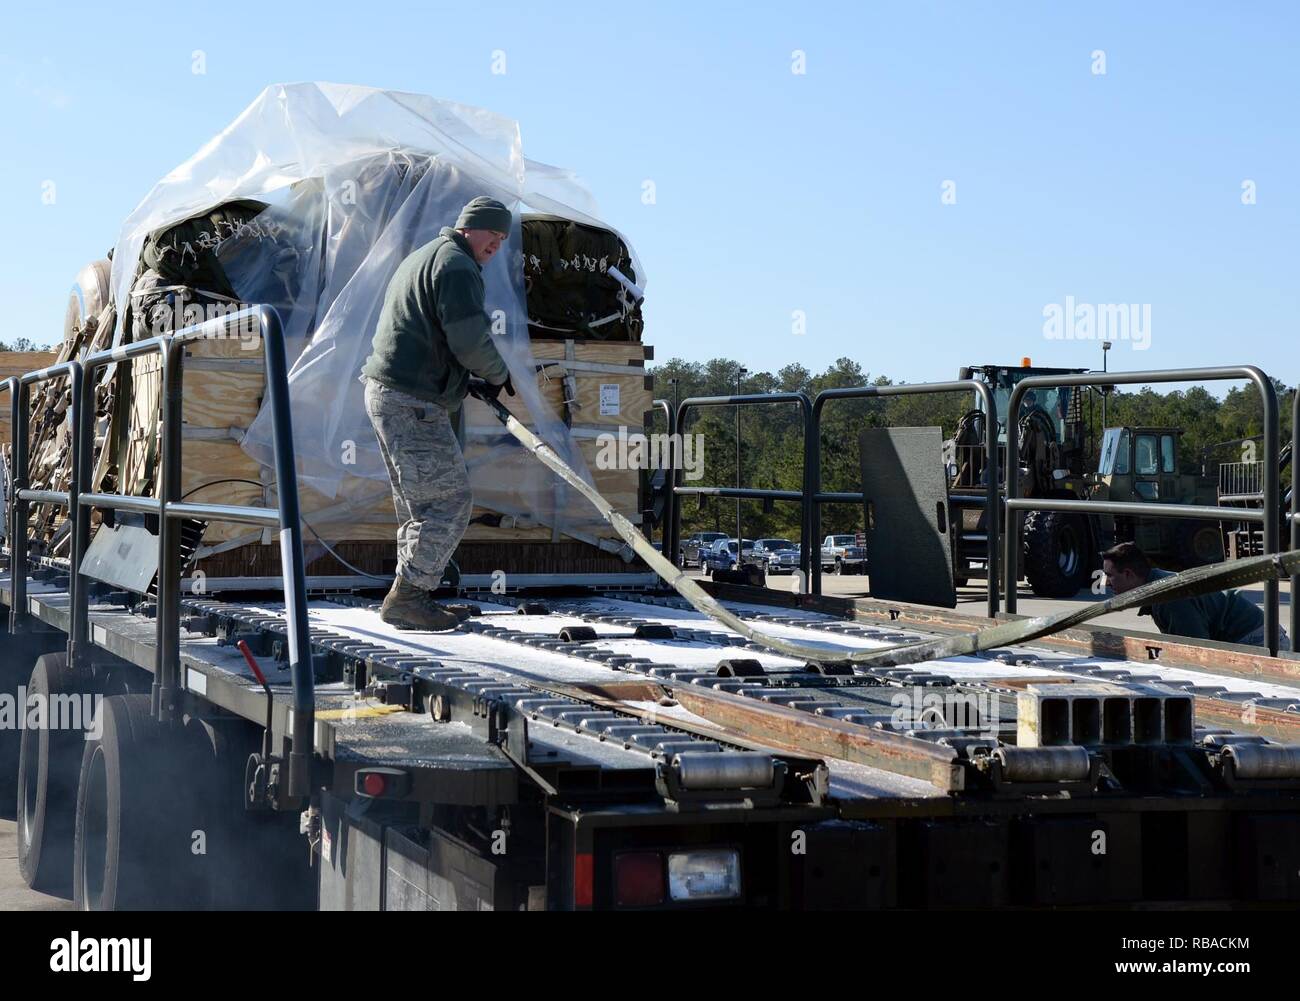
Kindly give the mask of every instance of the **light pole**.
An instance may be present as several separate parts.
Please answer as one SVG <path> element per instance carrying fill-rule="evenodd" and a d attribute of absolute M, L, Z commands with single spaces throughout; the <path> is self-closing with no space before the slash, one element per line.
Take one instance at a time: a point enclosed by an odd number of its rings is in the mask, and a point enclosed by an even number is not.
<path fill-rule="evenodd" d="M 736 486 L 739 491 L 741 487 L 741 407 L 737 403 L 736 408 Z M 736 564 L 737 568 L 741 567 L 743 552 L 741 510 L 741 499 L 738 495 L 736 502 L 736 535 L 737 543 Z M 748 370 L 742 366 L 737 369 L 736 376 L 736 396 L 741 394 L 741 380 Z"/>
<path fill-rule="evenodd" d="M 1108 423 L 1108 409 L 1107 405 L 1111 387 L 1107 386 L 1102 386 L 1103 404 L 1103 431 Z M 1108 353 L 1113 345 L 1112 341 L 1102 340 L 1103 358 L 1103 374 L 1107 373 L 1108 369 Z"/>

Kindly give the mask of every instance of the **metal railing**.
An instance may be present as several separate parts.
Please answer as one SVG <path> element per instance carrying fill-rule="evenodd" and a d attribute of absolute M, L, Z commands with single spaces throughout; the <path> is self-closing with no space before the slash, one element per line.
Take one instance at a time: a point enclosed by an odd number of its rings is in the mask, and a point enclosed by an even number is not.
<path fill-rule="evenodd" d="M 1300 431 L 1300 387 L 1293 390 L 1292 429 L 1292 455 L 1291 468 L 1292 480 L 1290 521 L 1291 525 L 1291 551 L 1300 551 L 1300 462 L 1295 455 L 1294 444 Z M 1293 651 L 1300 643 L 1300 604 L 1296 601 L 1300 594 L 1300 573 L 1291 575 L 1289 600 L 1290 608 L 1290 634 Z"/>
<path fill-rule="evenodd" d="M 985 409 L 985 489 L 983 495 L 951 494 L 950 501 L 956 500 L 959 506 L 983 505 L 988 512 L 986 549 L 987 571 L 987 608 L 990 618 L 997 614 L 999 604 L 997 562 L 998 558 L 999 482 L 996 402 L 991 388 L 981 380 L 970 379 L 949 382 L 841 388 L 822 390 L 814 400 L 811 417 L 812 433 L 805 438 L 808 451 L 806 479 L 811 484 L 808 519 L 811 536 L 815 539 L 820 535 L 820 512 L 822 503 L 865 503 L 863 493 L 821 493 L 820 444 L 820 420 L 825 404 L 832 400 L 932 394 L 973 391 L 979 394 Z M 821 560 L 819 551 L 813 568 L 810 591 L 815 594 L 821 594 Z"/>
<path fill-rule="evenodd" d="M 287 795 L 300 798 L 308 793 L 310 762 L 314 747 L 314 682 L 308 626 L 302 537 L 283 333 L 278 314 L 268 306 L 246 308 L 175 332 L 107 350 L 20 377 L 13 395 L 14 458 L 11 515 L 12 624 L 17 629 L 26 613 L 27 517 L 32 500 L 66 506 L 73 526 L 70 582 L 71 616 L 69 663 L 81 665 L 89 647 L 89 587 L 79 570 L 90 544 L 91 509 L 130 511 L 158 517 L 158 592 L 152 708 L 161 720 L 176 719 L 183 709 L 179 636 L 181 572 L 180 520 L 191 519 L 244 523 L 277 530 L 281 549 L 293 707 Z M 186 343 L 228 337 L 233 327 L 255 323 L 262 338 L 266 387 L 271 409 L 278 507 L 182 503 L 181 487 L 183 363 Z M 161 356 L 163 376 L 161 410 L 162 442 L 156 497 L 82 491 L 92 476 L 94 417 L 94 380 L 88 376 L 99 368 L 155 353 Z M 27 490 L 29 386 L 67 373 L 72 383 L 72 433 L 68 492 Z"/>
<path fill-rule="evenodd" d="M 3 500 L 5 507 L 4 527 L 6 545 L 10 542 L 12 532 L 11 517 L 11 506 L 14 499 L 11 495 L 12 485 L 12 479 L 3 463 L 0 463 L 0 474 L 4 479 L 0 486 L 3 490 Z M 11 418 L 10 423 L 10 444 L 11 454 L 14 447 L 12 409 L 13 400 L 17 395 L 19 386 L 17 377 L 8 377 L 0 381 L 0 391 L 10 395 Z M 12 609 L 9 617 L 12 621 Z"/>
<path fill-rule="evenodd" d="M 653 399 L 652 406 L 663 413 L 665 420 L 669 446 L 669 460 L 668 467 L 665 471 L 665 482 L 668 488 L 664 493 L 664 510 L 662 516 L 661 542 L 664 556 L 675 563 L 675 555 L 669 550 L 669 539 L 673 524 L 673 513 L 676 506 L 676 496 L 673 487 L 673 471 L 678 463 L 675 438 L 676 426 L 676 415 L 669 401 L 664 399 Z"/>
<path fill-rule="evenodd" d="M 790 403 L 798 404 L 803 420 L 804 438 L 803 491 L 734 487 L 686 487 L 681 485 L 682 467 L 679 461 L 671 462 L 673 507 L 668 536 L 665 540 L 665 557 L 676 564 L 680 542 L 680 507 L 675 498 L 683 496 L 714 496 L 728 498 L 797 502 L 801 505 L 800 528 L 801 570 L 805 580 L 809 579 L 809 561 L 812 557 L 812 545 L 809 497 L 812 492 L 809 477 L 809 443 L 812 433 L 812 403 L 806 393 L 771 393 L 689 398 L 679 402 L 672 430 L 684 432 L 686 415 L 693 408 Z M 743 559 L 742 541 L 738 540 L 737 564 Z"/>
<path fill-rule="evenodd" d="M 1018 520 L 1022 511 L 1045 510 L 1090 514 L 1262 522 L 1264 527 L 1264 552 L 1272 554 L 1279 552 L 1279 512 L 1277 503 L 1264 503 L 1262 510 L 1149 502 L 1113 502 L 1057 498 L 1023 498 L 1018 496 L 1020 459 L 1017 422 L 1013 419 L 1025 394 L 1034 388 L 1247 380 L 1254 383 L 1262 395 L 1264 418 L 1264 497 L 1279 497 L 1278 440 L 1278 401 L 1271 380 L 1256 366 L 1239 366 L 1151 371 L 1048 375 L 1025 377 L 1013 388 L 1008 406 L 1006 466 L 1006 489 L 1003 564 L 1005 576 L 1006 612 L 1015 613 L 1017 605 L 1018 561 L 1012 547 L 1020 537 Z M 1278 582 L 1275 577 L 1265 582 L 1265 630 L 1271 656 L 1278 652 L 1279 596 Z M 1293 514 L 1293 539 L 1298 531 Z M 1294 603 L 1291 618 L 1295 622 Z"/>
<path fill-rule="evenodd" d="M 29 488 L 30 463 L 29 422 L 31 386 L 46 383 L 62 376 L 69 377 L 71 391 L 70 417 L 74 433 L 69 439 L 75 439 L 75 430 L 81 422 L 82 368 L 79 362 L 72 360 L 19 376 L 12 380 L 11 402 L 12 468 L 10 479 L 10 549 L 11 589 L 10 630 L 16 634 L 25 626 L 28 612 L 26 569 L 28 556 L 27 529 L 31 502 L 54 504 L 68 509 L 74 536 L 76 531 L 75 509 L 79 490 L 79 481 L 76 469 L 76 441 L 70 440 L 71 473 L 67 491 L 33 490 Z M 76 586 L 70 574 L 70 598 L 76 605 Z"/>
<path fill-rule="evenodd" d="M 670 432 L 684 429 L 687 411 L 697 407 L 793 403 L 799 404 L 804 426 L 803 486 L 800 491 L 708 486 L 682 487 L 680 463 L 673 461 L 673 508 L 668 518 L 671 529 L 665 541 L 665 555 L 676 563 L 680 541 L 680 507 L 675 498 L 683 496 L 700 496 L 793 502 L 800 503 L 801 570 L 812 594 L 821 594 L 820 505 L 827 503 L 864 503 L 863 493 L 823 493 L 820 488 L 820 418 L 825 405 L 830 400 L 931 394 L 972 391 L 980 395 L 988 415 L 984 445 L 986 482 L 983 495 L 953 494 L 951 499 L 965 505 L 983 505 L 989 510 L 986 557 L 988 570 L 988 615 L 996 615 L 999 603 L 998 536 L 1000 521 L 998 514 L 999 485 L 996 401 L 990 388 L 980 380 L 972 380 L 892 386 L 871 386 L 824 390 L 811 402 L 805 393 L 745 394 L 734 396 L 688 398 L 679 404 L 675 423 L 670 422 Z"/>

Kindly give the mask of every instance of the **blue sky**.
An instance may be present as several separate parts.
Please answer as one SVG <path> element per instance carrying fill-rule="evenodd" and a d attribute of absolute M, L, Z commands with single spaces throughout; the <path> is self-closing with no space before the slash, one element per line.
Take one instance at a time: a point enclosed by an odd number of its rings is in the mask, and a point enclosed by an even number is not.
<path fill-rule="evenodd" d="M 1149 349 L 1117 343 L 1112 369 L 1254 362 L 1291 385 L 1300 380 L 1295 321 L 1300 309 L 1300 59 L 1300 7 L 1290 3 L 820 3 L 311 4 L 298 13 L 276 3 L 184 6 L 65 4 L 10 12 L 0 47 L 4 156 L 0 162 L 0 289 L 7 322 L 1 338 L 57 339 L 69 285 L 80 266 L 109 248 L 124 217 L 155 181 L 228 123 L 268 83 L 325 79 L 420 92 L 489 108 L 519 120 L 528 156 L 574 169 L 587 180 L 607 220 L 631 238 L 648 270 L 647 335 L 660 359 L 730 357 L 769 371 L 796 360 L 815 370 L 848 355 L 870 372 L 910 382 L 951 378 L 962 363 L 1012 362 L 1101 367 L 1098 340 L 1047 340 L 1043 310 L 1051 304 L 1150 304 Z M 192 73 L 193 50 L 204 50 L 206 73 Z M 506 73 L 492 73 L 493 51 L 506 53 Z M 42 184 L 55 181 L 55 204 L 42 204 Z M 944 181 L 955 184 L 956 204 L 942 204 Z M 1245 181 L 1254 182 L 1255 204 L 1242 204 Z M 655 204 L 643 203 L 644 181 L 654 181 Z M 796 49 L 804 53 L 806 73 L 792 73 Z M 795 310 L 806 316 L 806 334 L 793 332 Z"/>

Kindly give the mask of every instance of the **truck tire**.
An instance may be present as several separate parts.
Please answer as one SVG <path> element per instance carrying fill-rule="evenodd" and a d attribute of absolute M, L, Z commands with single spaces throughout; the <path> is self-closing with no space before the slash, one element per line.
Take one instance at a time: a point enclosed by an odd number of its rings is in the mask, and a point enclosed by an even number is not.
<path fill-rule="evenodd" d="M 77 694 L 79 681 L 67 664 L 66 653 L 50 653 L 38 657 L 27 685 L 29 699 L 43 699 L 45 707 L 45 726 L 21 730 L 17 782 L 16 819 L 19 868 L 25 883 L 33 889 L 66 894 L 70 886 L 79 753 L 83 740 L 83 731 L 50 726 L 50 696 Z"/>
<path fill-rule="evenodd" d="M 191 851 L 191 837 L 203 813 L 199 804 L 203 788 L 202 756 L 191 727 L 166 727 L 151 716 L 149 695 L 136 694 L 105 697 L 100 706 L 99 737 L 85 742 L 76 805 L 72 885 L 74 906 L 80 910 L 186 909 L 207 907 L 208 899 L 203 857 Z"/>
<path fill-rule="evenodd" d="M 0 727 L 0 816 L 8 818 L 15 816 L 21 731 L 15 726 Z M 21 711 L 17 697 L 19 687 L 26 685 L 30 675 L 30 663 L 14 645 L 14 640 L 7 629 L 0 629 L 0 688 L 0 693 L 14 699 L 15 712 Z"/>
<path fill-rule="evenodd" d="M 1034 594 L 1040 597 L 1059 598 L 1072 597 L 1090 583 L 1094 557 L 1087 521 L 1083 516 L 1055 511 L 1030 511 L 1025 518 L 1023 542 L 1025 575 Z"/>
<path fill-rule="evenodd" d="M 1210 521 L 1182 520 L 1177 526 L 1175 534 L 1175 545 L 1177 557 L 1182 568 L 1187 569 L 1222 562 L 1224 558 L 1223 543 L 1219 523 Z"/>
<path fill-rule="evenodd" d="M 834 563 L 834 575 L 841 576 L 845 574 L 844 564 L 841 558 L 837 558 Z"/>

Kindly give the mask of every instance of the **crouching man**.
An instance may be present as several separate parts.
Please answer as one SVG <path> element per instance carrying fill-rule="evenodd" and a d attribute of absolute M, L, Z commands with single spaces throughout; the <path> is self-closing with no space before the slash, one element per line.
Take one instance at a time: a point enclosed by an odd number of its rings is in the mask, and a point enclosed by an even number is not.
<path fill-rule="evenodd" d="M 366 410 L 375 431 L 389 473 L 399 525 L 397 577 L 380 610 L 382 621 L 400 628 L 437 631 L 454 628 L 467 614 L 466 609 L 434 602 L 432 595 L 469 523 L 473 501 L 466 465 L 454 429 L 454 420 L 467 392 L 495 399 L 503 388 L 514 396 L 507 366 L 494 344 L 484 302 L 482 270 L 511 232 L 511 213 L 500 201 L 480 196 L 465 205 L 453 227 L 444 227 L 436 239 L 416 250 L 400 264 L 388 286 L 369 357 L 362 369 Z"/>
<path fill-rule="evenodd" d="M 1143 606 L 1138 614 L 1151 616 L 1162 633 L 1254 646 L 1267 646 L 1263 613 L 1259 607 L 1234 589 Z M 1148 582 L 1173 576 L 1171 572 L 1152 568 L 1145 554 L 1134 542 L 1124 542 L 1103 552 L 1103 570 L 1114 593 L 1122 594 Z M 1279 627 L 1279 650 L 1290 650 L 1289 638 L 1285 630 Z"/>

